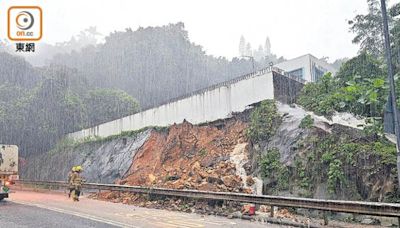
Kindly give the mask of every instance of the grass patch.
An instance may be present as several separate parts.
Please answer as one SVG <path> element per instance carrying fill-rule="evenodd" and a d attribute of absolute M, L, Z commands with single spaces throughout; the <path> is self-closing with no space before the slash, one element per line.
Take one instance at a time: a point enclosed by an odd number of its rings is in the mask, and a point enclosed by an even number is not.
<path fill-rule="evenodd" d="M 106 137 L 93 136 L 84 138 L 79 140 L 76 140 L 66 137 L 62 139 L 58 142 L 54 148 L 49 151 L 49 154 L 53 154 L 64 151 L 68 150 L 72 150 L 78 147 L 86 144 L 103 143 L 128 137 L 135 137 L 139 134 L 146 131 L 147 130 L 152 129 L 158 132 L 164 132 L 169 129 L 167 128 L 169 127 L 155 127 L 149 126 L 151 127 L 146 127 L 138 130 L 128 131 L 124 131 L 119 134 L 113 135 Z"/>

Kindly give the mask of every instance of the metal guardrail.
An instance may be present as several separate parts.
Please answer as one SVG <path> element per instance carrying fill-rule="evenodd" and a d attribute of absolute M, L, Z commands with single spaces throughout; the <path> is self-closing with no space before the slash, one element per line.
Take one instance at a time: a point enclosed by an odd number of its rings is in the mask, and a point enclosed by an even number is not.
<path fill-rule="evenodd" d="M 232 201 L 249 203 L 282 207 L 288 207 L 312 209 L 326 211 L 350 213 L 390 217 L 398 217 L 400 221 L 400 204 L 392 203 L 367 202 L 355 201 L 349 201 L 329 200 L 319 199 L 299 198 L 264 195 L 255 195 L 239 193 L 223 192 L 215 192 L 192 190 L 183 190 L 160 188 L 106 184 L 88 183 L 83 184 L 83 188 L 99 190 L 119 191 L 135 193 L 161 195 L 166 196 L 185 197 L 189 198 Z M 65 182 L 55 181 L 42 181 L 20 180 L 17 183 L 29 185 L 40 186 L 66 187 L 69 185 Z"/>

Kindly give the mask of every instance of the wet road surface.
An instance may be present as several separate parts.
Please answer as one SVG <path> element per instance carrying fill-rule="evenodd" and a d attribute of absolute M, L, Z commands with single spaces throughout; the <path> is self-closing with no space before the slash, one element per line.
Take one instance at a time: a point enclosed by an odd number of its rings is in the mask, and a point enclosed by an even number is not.
<path fill-rule="evenodd" d="M 284 227 L 268 224 L 215 216 L 204 216 L 197 214 L 185 213 L 162 210 L 144 208 L 117 203 L 106 202 L 94 200 L 82 197 L 80 202 L 73 202 L 67 198 L 65 194 L 54 192 L 43 192 L 43 193 L 19 190 L 15 190 L 6 201 L 0 202 L 0 227 L 93 227 L 141 227 L 145 228 L 150 227 L 175 228 L 180 227 L 194 228 L 209 227 L 247 227 L 251 228 L 262 227 Z"/>
<path fill-rule="evenodd" d="M 97 222 L 93 220 L 87 219 L 80 217 L 40 208 L 33 206 L 29 206 L 21 204 L 14 203 L 9 201 L 0 201 L 0 227 L 14 228 L 37 227 L 44 227 L 48 228 L 59 227 L 75 228 L 77 227 L 86 228 L 97 227 L 101 228 L 112 227 L 117 227 L 101 222 Z"/>

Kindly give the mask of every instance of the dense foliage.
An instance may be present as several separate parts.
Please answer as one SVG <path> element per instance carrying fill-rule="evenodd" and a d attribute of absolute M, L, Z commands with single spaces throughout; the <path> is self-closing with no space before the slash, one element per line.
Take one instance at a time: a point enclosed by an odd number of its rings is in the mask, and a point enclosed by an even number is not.
<path fill-rule="evenodd" d="M 299 127 L 303 129 L 309 129 L 313 126 L 314 122 L 314 119 L 310 116 L 312 115 L 306 115 L 301 121 Z"/>
<path fill-rule="evenodd" d="M 331 134 L 325 134 L 311 135 L 303 140 L 300 144 L 298 150 L 307 150 L 307 153 L 300 153 L 295 159 L 295 168 L 290 170 L 290 174 L 293 178 L 292 184 L 299 186 L 305 190 L 306 196 L 312 196 L 312 194 L 321 183 L 326 183 L 328 191 L 334 199 L 343 197 L 356 199 L 383 200 L 399 200 L 388 195 L 373 195 L 373 190 L 369 184 L 373 182 L 378 182 L 381 187 L 388 182 L 396 183 L 396 146 L 382 138 L 375 140 L 371 140 L 359 133 L 353 132 L 344 132 L 340 130 Z M 393 189 L 385 189 L 392 193 L 396 192 L 395 186 Z M 317 173 L 321 175 L 314 175 Z"/>
<path fill-rule="evenodd" d="M 261 171 L 261 176 L 265 179 L 266 177 L 269 182 L 269 187 L 273 187 L 277 190 L 286 190 L 289 184 L 289 174 L 288 167 L 281 163 L 280 158 L 280 153 L 278 149 L 277 148 L 273 148 L 268 150 L 267 150 L 261 158 L 259 166 Z"/>
<path fill-rule="evenodd" d="M 335 77 L 327 74 L 318 82 L 305 85 L 298 101 L 305 108 L 321 115 L 330 116 L 336 111 L 343 112 L 348 112 L 365 117 L 368 124 L 362 132 L 352 132 L 338 131 L 331 134 L 322 133 L 306 138 L 298 150 L 307 149 L 307 154 L 299 154 L 295 161 L 296 167 L 291 172 L 297 184 L 309 193 L 304 196 L 312 196 L 318 184 L 326 180 L 327 188 L 331 196 L 342 198 L 356 198 L 360 199 L 398 201 L 398 193 L 396 169 L 396 148 L 394 144 L 390 143 L 382 136 L 383 130 L 382 121 L 384 116 L 388 95 L 387 75 L 384 54 L 382 22 L 379 0 L 367 0 L 369 8 L 368 15 L 357 15 L 350 23 L 350 29 L 355 35 L 353 42 L 361 45 L 359 55 L 345 62 Z M 400 19 L 393 17 L 389 18 L 395 73 L 400 69 L 400 41 Z M 397 95 L 400 91 L 400 81 L 396 75 Z M 396 4 L 389 11 L 399 11 L 400 5 Z M 371 185 L 382 186 L 377 190 L 372 188 Z M 396 103 L 400 104 L 400 100 L 398 98 Z M 319 172 L 322 176 L 314 174 Z M 384 195 L 388 193 L 392 195 Z"/>
<path fill-rule="evenodd" d="M 4 52 L 0 52 L 0 85 L 3 86 L 6 84 L 13 85 L 23 88 L 31 88 L 37 84 L 37 82 L 41 80 L 40 76 L 35 68 L 32 67 L 29 63 L 25 61 L 21 58 L 8 54 Z M 0 99 L 5 99 L 6 97 L 0 95 Z M 15 91 L 15 94 L 18 94 L 18 91 Z"/>
<path fill-rule="evenodd" d="M 125 92 L 121 90 L 111 89 L 97 89 L 89 91 L 85 103 L 89 111 L 88 116 L 89 125 L 94 125 L 98 123 L 102 123 L 110 120 L 110 117 L 118 116 L 119 117 L 125 116 L 135 112 L 139 110 L 139 106 L 135 99 Z"/>
<path fill-rule="evenodd" d="M 275 133 L 282 120 L 281 116 L 278 112 L 276 104 L 274 100 L 265 100 L 260 103 L 260 105 L 253 110 L 250 117 L 250 124 L 247 130 L 247 135 L 250 140 L 255 143 L 262 141 L 268 141 Z"/>
<path fill-rule="evenodd" d="M 388 88 L 385 81 L 385 72 L 380 67 L 379 62 L 370 55 L 364 52 L 358 56 L 346 62 L 341 68 L 336 77 L 332 77 L 331 74 L 327 74 L 316 83 L 310 83 L 304 86 L 299 99 L 299 103 L 307 109 L 315 112 L 321 115 L 331 116 L 334 111 L 347 112 L 368 117 L 382 117 L 388 94 Z"/>
<path fill-rule="evenodd" d="M 139 107 L 133 96 L 140 101 L 143 108 L 151 107 L 204 87 L 233 78 L 252 71 L 251 59 L 235 58 L 231 61 L 206 55 L 202 47 L 191 42 L 182 22 L 160 27 L 140 28 L 136 31 L 129 30 L 111 33 L 102 44 L 96 43 L 97 31 L 92 27 L 80 33 L 78 37 L 67 42 L 55 45 L 61 52 L 48 62 L 52 63 L 40 68 L 32 66 L 21 58 L 0 52 L 0 132 L 0 143 L 15 144 L 20 146 L 22 154 L 33 154 L 46 151 L 61 137 L 67 133 L 128 115 L 138 111 Z M 56 50 L 41 46 L 44 52 L 54 53 Z M 7 50 L 5 43 L 1 43 L 0 49 Z M 264 67 L 263 63 L 256 63 L 256 68 Z"/>
<path fill-rule="evenodd" d="M 0 63 L 10 63 L 0 69 L 5 73 L 0 75 L 6 78 L 5 83 L 0 84 L 0 143 L 19 145 L 22 156 L 45 152 L 61 138 L 64 134 L 107 121 L 137 112 L 139 108 L 137 102 L 125 92 L 117 90 L 89 88 L 83 76 L 78 74 L 76 70 L 54 65 L 49 67 L 39 68 L 34 68 L 21 59 L 2 53 L 0 57 Z M 16 65 L 18 70 L 13 71 Z"/>
<path fill-rule="evenodd" d="M 382 18 L 380 0 L 367 0 L 368 6 L 368 13 L 364 15 L 362 14 L 355 16 L 354 19 L 349 21 L 350 29 L 355 35 L 352 42 L 360 45 L 360 53 L 365 52 L 382 61 L 385 57 Z M 392 50 L 392 59 L 395 74 L 400 68 L 400 17 L 398 16 L 400 12 L 400 3 L 396 3 L 388 8 L 388 17 L 390 38 Z"/>
<path fill-rule="evenodd" d="M 90 84 L 104 88 L 117 88 L 125 91 L 137 99 L 143 108 L 151 107 L 165 102 L 169 100 L 208 86 L 234 78 L 253 71 L 251 60 L 242 58 L 233 58 L 232 62 L 225 58 L 206 55 L 202 47 L 191 42 L 182 22 L 159 27 L 140 28 L 135 31 L 128 29 L 112 33 L 105 38 L 105 43 L 86 47 L 81 50 L 58 55 L 51 61 L 54 63 L 63 64 L 76 69 L 87 77 Z M 265 67 L 267 63 L 260 64 L 256 62 L 256 68 Z"/>
<path fill-rule="evenodd" d="M 266 193 L 275 194 L 287 190 L 292 193 L 305 197 L 312 197 L 316 194 L 321 194 L 320 186 L 326 186 L 327 198 L 339 199 L 338 198 L 380 201 L 398 202 L 396 182 L 396 146 L 382 137 L 372 137 L 364 131 L 338 126 L 334 127 L 330 133 L 312 127 L 313 121 L 312 116 L 308 115 L 301 122 L 302 128 L 313 129 L 304 138 L 300 139 L 293 148 L 296 155 L 292 165 L 282 164 L 280 151 L 276 148 L 272 147 L 263 152 L 259 160 L 260 175 L 263 179 Z M 378 191 L 372 187 L 377 184 L 384 187 Z"/>

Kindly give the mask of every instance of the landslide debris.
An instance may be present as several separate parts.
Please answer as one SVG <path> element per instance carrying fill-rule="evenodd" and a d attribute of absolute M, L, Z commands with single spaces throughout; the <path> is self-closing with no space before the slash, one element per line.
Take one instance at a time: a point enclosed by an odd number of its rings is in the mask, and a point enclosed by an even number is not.
<path fill-rule="evenodd" d="M 115 192 L 101 192 L 99 193 L 91 194 L 88 198 L 116 203 L 120 203 L 155 209 L 160 209 L 190 213 L 195 213 L 205 215 L 210 215 L 223 216 L 232 219 L 236 218 L 262 222 L 271 222 L 271 220 L 278 220 L 284 224 L 292 222 L 296 223 L 298 225 L 302 225 L 307 226 L 313 223 L 318 223 L 318 220 L 312 221 L 308 218 L 296 215 L 292 212 L 285 208 L 275 208 L 274 213 L 275 218 L 270 218 L 271 207 L 264 205 L 257 207 L 256 215 L 250 216 L 246 214 L 245 210 L 248 205 L 237 202 L 224 201 L 206 200 L 196 199 L 198 200 L 175 197 L 165 197 L 152 195 Z"/>
<path fill-rule="evenodd" d="M 238 118 L 232 118 L 221 122 L 200 126 L 193 125 L 186 121 L 181 124 L 176 124 L 165 130 L 158 131 L 153 130 L 149 138 L 137 152 L 133 159 L 132 164 L 127 175 L 123 179 L 117 182 L 120 184 L 161 187 L 179 189 L 194 189 L 212 191 L 223 191 L 253 193 L 250 185 L 254 183 L 241 166 L 246 165 L 242 163 L 237 163 L 231 159 L 231 154 L 239 144 L 243 158 L 249 154 L 245 132 L 248 124 Z"/>

